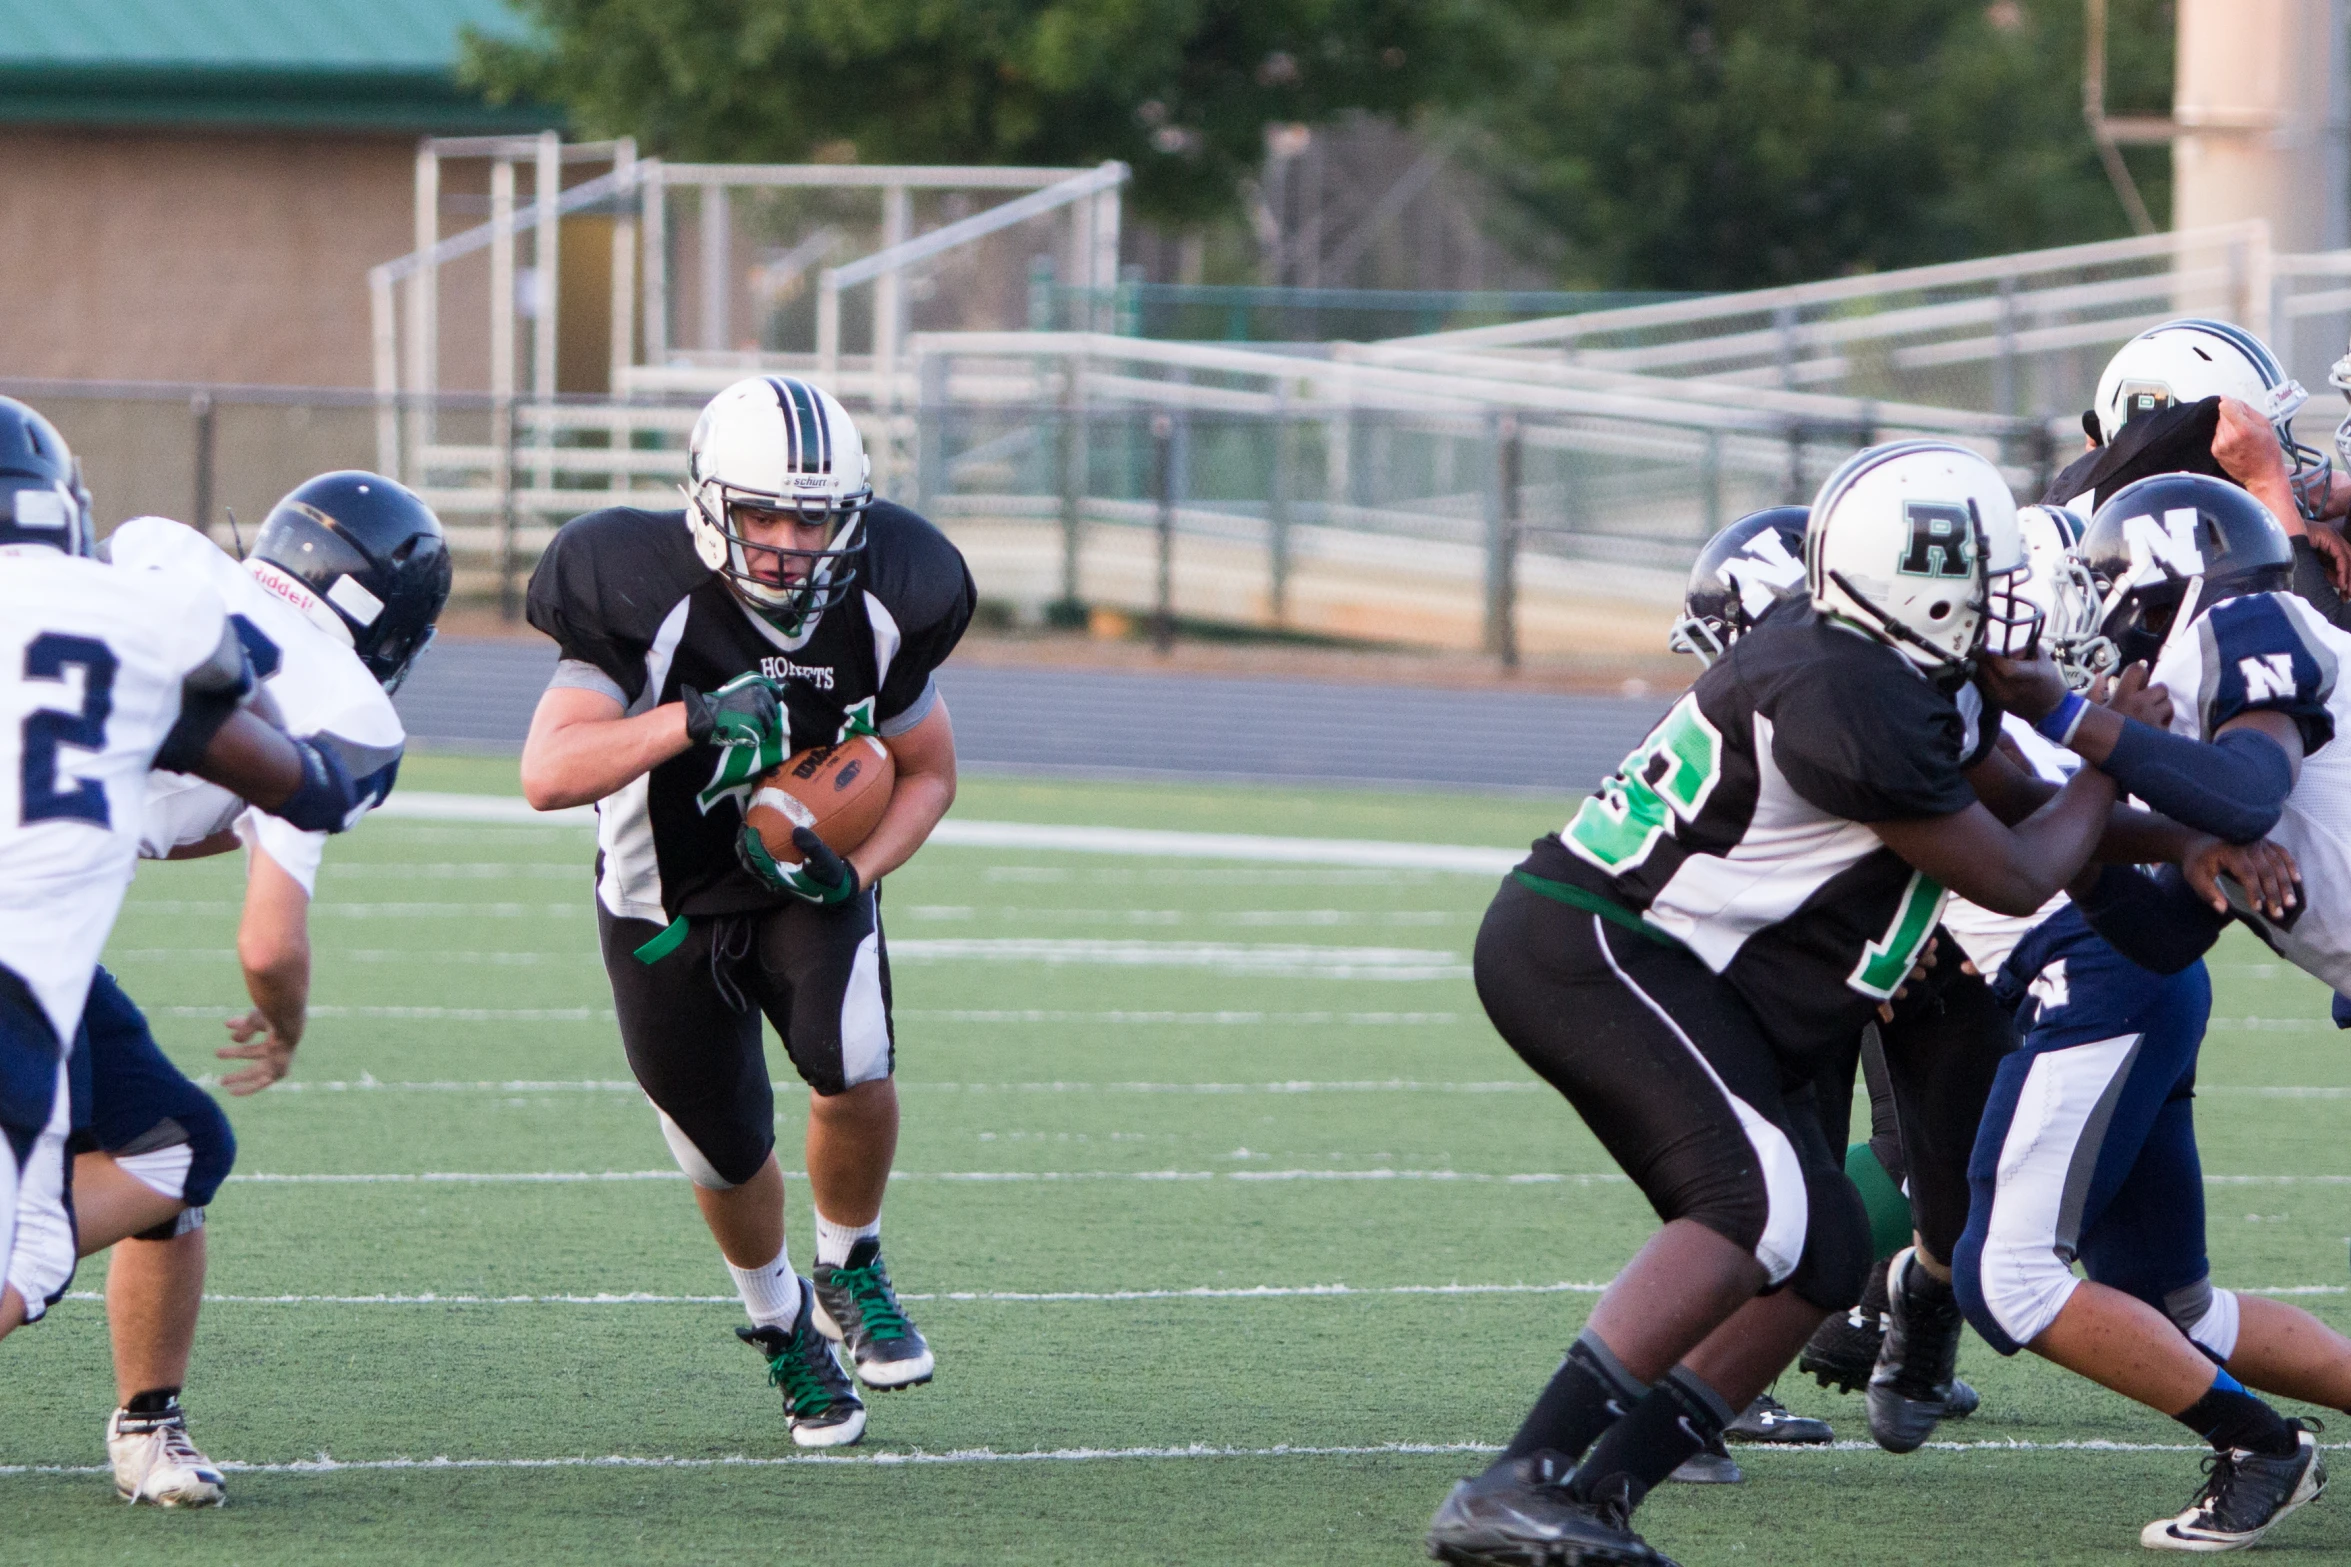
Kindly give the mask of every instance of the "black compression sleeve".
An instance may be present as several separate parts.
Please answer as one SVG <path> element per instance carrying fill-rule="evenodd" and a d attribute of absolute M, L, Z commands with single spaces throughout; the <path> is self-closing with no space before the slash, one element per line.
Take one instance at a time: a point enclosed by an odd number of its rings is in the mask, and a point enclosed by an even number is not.
<path fill-rule="evenodd" d="M 2292 764 L 2281 746 L 2268 735 L 2247 729 L 2230 730 L 2208 745 L 2163 732 L 2135 720 L 2125 719 L 2122 734 L 2102 767 L 2125 790 L 2182 824 L 2238 844 L 2257 841 L 2275 825 L 2294 780 Z"/>
<path fill-rule="evenodd" d="M 2213 910 L 2196 894 L 2176 867 L 2166 867 L 2154 877 L 2126 867 L 2106 867 L 2090 894 L 2075 901 L 2094 930 L 2132 963 L 2161 974 L 2175 974 L 2199 959 L 2216 941 L 2230 918 Z"/>

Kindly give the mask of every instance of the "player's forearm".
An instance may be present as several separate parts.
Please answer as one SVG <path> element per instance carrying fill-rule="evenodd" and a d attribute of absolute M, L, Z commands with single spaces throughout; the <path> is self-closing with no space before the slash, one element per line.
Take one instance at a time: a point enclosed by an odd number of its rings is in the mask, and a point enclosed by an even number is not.
<path fill-rule="evenodd" d="M 250 950 L 241 940 L 240 953 L 248 994 L 279 1040 L 290 1049 L 299 1043 L 306 1027 L 307 1001 L 311 976 L 310 952 L 307 944 Z"/>
<path fill-rule="evenodd" d="M 578 720 L 554 726 L 534 725 L 521 760 L 521 781 L 525 799 L 535 810 L 550 810 L 598 802 L 689 747 L 683 703 L 672 702 L 632 717 Z"/>
<path fill-rule="evenodd" d="M 953 802 L 956 784 L 952 771 L 900 774 L 882 818 L 868 837 L 849 857 L 863 886 L 869 886 L 908 861 L 932 833 Z"/>

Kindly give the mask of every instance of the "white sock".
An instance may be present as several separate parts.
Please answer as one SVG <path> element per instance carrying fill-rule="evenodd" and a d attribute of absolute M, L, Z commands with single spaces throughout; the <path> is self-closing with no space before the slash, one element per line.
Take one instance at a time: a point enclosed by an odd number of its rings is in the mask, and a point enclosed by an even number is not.
<path fill-rule="evenodd" d="M 754 1325 L 777 1327 L 789 1332 L 796 1322 L 801 1299 L 799 1280 L 788 1259 L 788 1251 L 780 1251 L 775 1259 L 761 1268 L 745 1269 L 726 1264 Z"/>
<path fill-rule="evenodd" d="M 820 1267 L 837 1267 L 845 1264 L 852 1249 L 859 1239 L 879 1236 L 879 1218 L 861 1226 L 851 1226 L 834 1223 L 818 1212 L 815 1217 L 816 1240 L 816 1265 Z"/>

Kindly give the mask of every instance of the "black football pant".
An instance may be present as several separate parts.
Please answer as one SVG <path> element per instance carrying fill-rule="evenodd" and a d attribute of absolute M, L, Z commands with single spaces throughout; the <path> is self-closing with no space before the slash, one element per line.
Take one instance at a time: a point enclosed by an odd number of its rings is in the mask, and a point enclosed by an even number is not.
<path fill-rule="evenodd" d="M 1755 1255 L 1772 1287 L 1785 1286 L 1824 1311 L 1845 1310 L 1858 1300 L 1872 1251 L 1861 1199 L 1830 1149 L 1813 1096 L 1816 1062 L 1782 1060 L 1746 1001 L 1679 943 L 1551 898 L 1509 878 L 1490 906 L 1475 944 L 1474 975 L 1481 1001 L 1497 1029 L 1528 1065 L 1562 1093 L 1663 1220 L 1691 1219 Z"/>
<path fill-rule="evenodd" d="M 2018 1046 L 2014 1017 L 1998 1004 L 1985 977 L 1961 972 L 1958 943 L 1943 931 L 1940 960 L 1894 1007 L 1894 1021 L 1881 1025 L 1883 1087 L 1899 1127 L 1898 1139 L 1888 1139 L 1877 1123 L 1881 1085 L 1872 1077 L 1873 1152 L 1897 1181 L 1907 1181 L 1915 1228 L 1928 1250 L 1943 1263 L 1951 1262 L 1967 1224 L 1970 1198 L 1967 1165 L 2001 1062 Z"/>

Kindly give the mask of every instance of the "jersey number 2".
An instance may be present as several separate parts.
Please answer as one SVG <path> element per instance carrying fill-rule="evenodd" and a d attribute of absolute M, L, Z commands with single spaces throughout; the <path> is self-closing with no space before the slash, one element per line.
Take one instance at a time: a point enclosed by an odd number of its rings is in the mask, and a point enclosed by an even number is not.
<path fill-rule="evenodd" d="M 24 719 L 21 754 L 21 821 L 25 825 L 56 819 L 83 820 L 105 828 L 112 824 L 103 786 L 95 780 L 76 779 L 70 789 L 59 787 L 58 747 L 103 751 L 117 661 L 108 646 L 94 638 L 45 632 L 27 644 L 23 672 L 26 680 L 63 681 L 67 668 L 80 668 L 83 680 L 82 705 L 78 713 L 46 709 L 34 712 Z"/>

